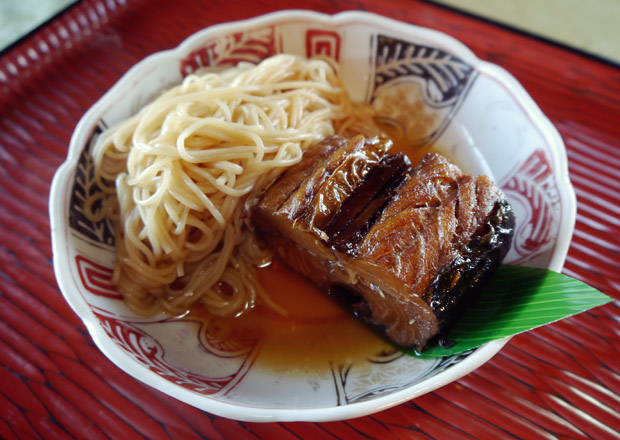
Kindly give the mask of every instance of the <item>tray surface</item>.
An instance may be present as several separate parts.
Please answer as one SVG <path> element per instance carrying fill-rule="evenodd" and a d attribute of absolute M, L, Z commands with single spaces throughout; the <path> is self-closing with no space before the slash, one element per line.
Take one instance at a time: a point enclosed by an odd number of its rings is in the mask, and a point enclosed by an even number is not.
<path fill-rule="evenodd" d="M 215 438 L 317 438 L 386 438 L 417 437 L 536 438 L 548 436 L 571 438 L 617 438 L 620 434 L 620 358 L 619 353 L 620 315 L 617 302 L 513 338 L 494 358 L 467 376 L 421 397 L 370 416 L 343 422 L 258 424 L 237 422 L 211 415 L 162 394 L 124 374 L 98 351 L 80 319 L 73 313 L 59 291 L 53 273 L 48 214 L 48 192 L 54 172 L 64 160 L 71 134 L 84 112 L 132 66 L 151 53 L 174 47 L 192 33 L 213 24 L 253 17 L 275 9 L 269 2 L 219 2 L 113 1 L 83 1 L 1 56 L 0 71 L 1 256 L 0 321 L 0 404 L 0 438 L 48 437 L 185 438 L 189 436 Z M 439 7 L 420 2 L 320 1 L 303 2 L 287 1 L 278 8 L 306 8 L 332 14 L 343 10 L 362 9 L 445 32 L 465 43 L 479 57 L 504 67 L 518 79 L 559 131 L 567 147 L 570 175 L 579 200 L 576 227 L 563 271 L 618 299 L 620 282 L 619 172 L 620 168 L 620 70 L 587 57 Z"/>

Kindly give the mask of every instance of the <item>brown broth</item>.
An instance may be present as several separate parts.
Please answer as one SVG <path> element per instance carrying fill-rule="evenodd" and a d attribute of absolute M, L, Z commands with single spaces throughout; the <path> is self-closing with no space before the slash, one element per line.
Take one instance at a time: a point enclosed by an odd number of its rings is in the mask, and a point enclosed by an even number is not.
<path fill-rule="evenodd" d="M 217 327 L 219 332 L 252 335 L 260 341 L 261 349 L 255 363 L 255 368 L 263 368 L 280 373 L 301 374 L 328 372 L 330 365 L 345 365 L 361 361 L 380 352 L 393 350 L 392 346 L 364 324 L 360 322 L 327 295 L 276 259 L 270 266 L 259 269 L 259 278 L 262 285 L 272 300 L 286 311 L 285 317 L 261 303 L 238 318 L 210 318 L 210 328 Z M 199 310 L 193 310 L 190 315 L 194 317 L 205 314 Z"/>

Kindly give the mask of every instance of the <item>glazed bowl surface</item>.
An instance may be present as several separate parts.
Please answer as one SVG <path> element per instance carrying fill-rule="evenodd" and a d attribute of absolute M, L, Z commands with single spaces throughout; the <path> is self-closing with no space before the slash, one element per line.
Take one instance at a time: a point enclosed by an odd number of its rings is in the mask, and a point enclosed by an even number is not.
<path fill-rule="evenodd" d="M 255 63 L 278 53 L 331 57 L 339 64 L 343 80 L 353 100 L 370 102 L 379 114 L 391 121 L 416 145 L 431 146 L 453 159 L 467 172 L 489 174 L 502 187 L 514 208 L 517 221 L 513 246 L 505 262 L 561 271 L 575 223 L 576 200 L 568 177 L 565 147 L 556 130 L 517 81 L 502 68 L 478 59 L 467 47 L 446 34 L 363 12 L 346 12 L 331 16 L 307 11 L 282 11 L 252 19 L 213 26 L 194 34 L 176 48 L 149 56 L 127 72 L 81 119 L 72 138 L 66 162 L 57 171 L 51 188 L 50 209 L 55 272 L 62 294 L 87 327 L 96 344 L 109 359 L 128 374 L 173 397 L 214 414 L 244 421 L 325 421 L 359 417 L 405 402 L 460 378 L 486 362 L 503 347 L 507 339 L 493 341 L 469 353 L 426 361 L 400 352 L 368 353 L 367 358 L 347 364 L 326 362 L 323 368 L 307 374 L 286 375 L 261 367 L 261 345 L 257 342 L 238 343 L 234 334 L 222 336 L 205 320 L 158 315 L 150 318 L 139 317 L 127 310 L 110 277 L 115 260 L 113 227 L 107 221 L 89 222 L 83 211 L 85 195 L 99 190 L 92 180 L 90 148 L 103 128 L 128 118 L 164 90 L 203 66 L 225 66 L 247 61 Z"/>

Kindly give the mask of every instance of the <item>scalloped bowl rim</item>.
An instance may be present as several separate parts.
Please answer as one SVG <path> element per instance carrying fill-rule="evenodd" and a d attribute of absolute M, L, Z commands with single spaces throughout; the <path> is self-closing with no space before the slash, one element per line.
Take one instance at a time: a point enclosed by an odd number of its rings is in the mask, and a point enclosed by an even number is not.
<path fill-rule="evenodd" d="M 260 422 L 283 421 L 331 421 L 363 416 L 400 404 L 452 382 L 469 373 L 488 361 L 509 341 L 509 337 L 487 343 L 459 363 L 432 377 L 405 389 L 370 400 L 339 406 L 329 406 L 317 408 L 260 408 L 220 401 L 199 395 L 167 380 L 139 364 L 112 341 L 105 331 L 82 295 L 74 291 L 65 276 L 70 270 L 63 239 L 69 226 L 64 221 L 68 202 L 61 206 L 57 203 L 70 188 L 80 154 L 88 135 L 88 130 L 100 117 L 104 109 L 113 104 L 114 98 L 142 72 L 183 53 L 207 34 L 276 23 L 284 19 L 298 19 L 334 23 L 358 22 L 386 25 L 409 32 L 413 31 L 450 48 L 478 69 L 494 77 L 513 92 L 514 97 L 533 118 L 552 149 L 557 167 L 554 171 L 566 200 L 561 214 L 566 220 L 559 232 L 557 245 L 548 268 L 560 272 L 568 251 L 576 216 L 576 198 L 569 178 L 565 146 L 558 132 L 518 81 L 501 67 L 481 60 L 465 45 L 451 36 L 441 32 L 370 13 L 358 11 L 347 11 L 332 15 L 302 10 L 284 10 L 248 19 L 212 25 L 191 35 L 176 47 L 149 55 L 126 72 L 81 118 L 72 136 L 67 157 L 55 174 L 51 187 L 49 203 L 54 270 L 60 289 L 68 303 L 85 324 L 96 345 L 114 364 L 133 377 L 169 395 L 198 408 L 214 414 L 239 420 Z"/>

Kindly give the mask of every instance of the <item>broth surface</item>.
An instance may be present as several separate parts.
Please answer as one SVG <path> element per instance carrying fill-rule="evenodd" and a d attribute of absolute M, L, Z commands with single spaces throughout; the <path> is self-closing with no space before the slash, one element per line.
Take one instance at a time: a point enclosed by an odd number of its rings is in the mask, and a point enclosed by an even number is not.
<path fill-rule="evenodd" d="M 394 348 L 371 329 L 347 312 L 335 301 L 308 281 L 295 273 L 279 260 L 275 259 L 271 264 L 258 270 L 260 282 L 273 301 L 286 311 L 285 317 L 262 303 L 238 318 L 210 318 L 210 329 L 214 326 L 223 334 L 235 333 L 251 339 L 256 338 L 261 347 L 254 367 L 267 369 L 281 373 L 317 373 L 329 371 L 331 365 L 346 365 L 363 361 L 367 358 L 384 351 L 393 352 Z M 191 316 L 205 313 L 199 309 L 192 311 Z"/>

